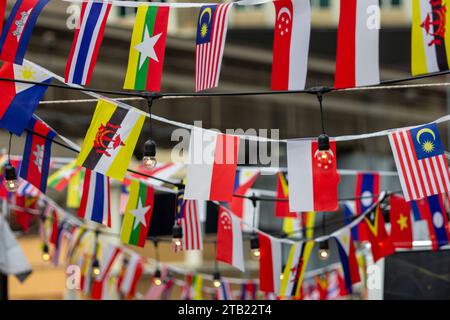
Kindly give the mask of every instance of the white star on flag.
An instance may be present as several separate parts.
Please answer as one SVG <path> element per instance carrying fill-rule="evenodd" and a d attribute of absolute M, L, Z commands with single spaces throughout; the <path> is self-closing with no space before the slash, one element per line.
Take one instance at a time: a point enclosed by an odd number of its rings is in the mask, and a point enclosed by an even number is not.
<path fill-rule="evenodd" d="M 141 201 L 138 201 L 138 208 L 134 210 L 130 210 L 130 212 L 135 218 L 134 223 L 133 230 L 136 229 L 140 222 L 143 226 L 147 227 L 146 226 L 145 216 L 150 209 L 151 207 L 151 205 L 147 206 L 148 207 L 143 207 Z"/>
<path fill-rule="evenodd" d="M 42 169 L 43 160 L 44 146 L 42 145 L 36 145 L 36 150 L 32 152 L 35 157 L 35 159 L 33 163 L 37 166 L 39 172 L 41 173 Z"/>
<path fill-rule="evenodd" d="M 156 54 L 154 47 L 159 39 L 161 37 L 162 33 L 160 33 L 152 37 L 149 36 L 148 28 L 145 28 L 145 32 L 144 39 L 141 43 L 135 46 L 135 49 L 140 52 L 139 68 L 141 68 L 147 58 L 155 60 L 156 62 L 160 62 Z"/>

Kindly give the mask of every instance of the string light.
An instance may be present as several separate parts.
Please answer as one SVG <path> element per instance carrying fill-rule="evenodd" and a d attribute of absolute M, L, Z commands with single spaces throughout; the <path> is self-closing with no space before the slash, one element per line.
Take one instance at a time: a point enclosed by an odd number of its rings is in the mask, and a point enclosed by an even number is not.
<path fill-rule="evenodd" d="M 178 248 L 181 247 L 182 243 L 183 232 L 181 227 L 176 221 L 172 229 L 172 241 L 174 245 Z"/>
<path fill-rule="evenodd" d="M 10 192 L 14 192 L 18 189 L 18 184 L 16 172 L 15 168 L 9 163 L 5 165 L 4 170 L 4 174 L 5 182 L 4 184 L 6 189 Z"/>
<path fill-rule="evenodd" d="M 318 164 L 317 164 L 319 168 L 322 168 L 326 170 L 332 165 L 334 157 L 334 153 L 330 150 L 330 146 L 329 137 L 325 134 L 321 134 L 318 138 L 318 151 L 316 151 L 315 155 L 314 155 L 316 159 Z"/>
<path fill-rule="evenodd" d="M 251 256 L 253 259 L 258 260 L 260 257 L 260 250 L 259 239 L 257 235 L 258 234 L 253 234 L 250 240 Z"/>
<path fill-rule="evenodd" d="M 47 243 L 44 243 L 42 249 L 42 253 L 41 257 L 43 261 L 47 261 L 46 262 L 50 260 L 49 248 Z"/>
<path fill-rule="evenodd" d="M 213 283 L 214 287 L 219 288 L 221 285 L 221 277 L 220 272 L 216 271 L 213 276 Z"/>
<path fill-rule="evenodd" d="M 324 261 L 328 259 L 329 257 L 329 247 L 328 240 L 324 240 L 326 241 L 320 242 L 319 247 L 319 258 Z"/>
<path fill-rule="evenodd" d="M 144 149 L 142 161 L 143 165 L 148 168 L 152 168 L 156 167 L 157 163 L 156 156 L 156 143 L 151 138 L 144 143 Z"/>
<path fill-rule="evenodd" d="M 153 281 L 155 285 L 160 286 L 162 283 L 161 276 L 161 272 L 159 268 L 157 268 L 154 273 L 154 276 Z"/>
<path fill-rule="evenodd" d="M 98 239 L 100 231 L 99 229 L 96 229 L 95 232 L 94 255 L 94 257 L 92 265 L 92 271 L 95 276 L 96 276 L 100 275 L 101 271 L 100 264 L 97 256 L 98 254 Z"/>

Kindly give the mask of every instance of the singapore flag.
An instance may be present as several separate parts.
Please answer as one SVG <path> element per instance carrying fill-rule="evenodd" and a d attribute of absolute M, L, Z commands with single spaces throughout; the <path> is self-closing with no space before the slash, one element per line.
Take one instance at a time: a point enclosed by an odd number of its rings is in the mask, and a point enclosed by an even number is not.
<path fill-rule="evenodd" d="M 274 29 L 273 61 L 271 87 L 272 90 L 300 90 L 304 89 L 306 80 L 308 59 L 311 24 L 311 9 L 309 0 L 281 0 L 273 2 L 276 10 L 276 17 Z"/>

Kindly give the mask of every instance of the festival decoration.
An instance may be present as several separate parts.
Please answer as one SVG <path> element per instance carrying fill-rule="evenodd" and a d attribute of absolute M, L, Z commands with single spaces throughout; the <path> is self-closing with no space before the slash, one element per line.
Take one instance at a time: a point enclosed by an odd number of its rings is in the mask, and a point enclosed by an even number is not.
<path fill-rule="evenodd" d="M 259 286 L 261 291 L 266 292 L 271 292 L 278 293 L 280 286 L 280 276 L 282 273 L 282 266 L 281 255 L 282 243 L 277 239 L 267 235 L 259 233 L 259 240 L 261 255 L 260 254 L 259 264 L 260 268 L 259 273 Z"/>
<path fill-rule="evenodd" d="M 145 119 L 145 115 L 136 109 L 125 109 L 112 102 L 105 100 L 99 100 L 92 120 L 83 143 L 83 145 L 77 160 L 78 165 L 105 175 L 112 178 L 122 181 L 125 176 L 128 165 L 130 161 Z"/>
<path fill-rule="evenodd" d="M 275 11 L 274 41 L 271 86 L 271 90 L 303 90 L 305 87 L 307 72 L 311 23 L 311 12 L 310 1 L 306 0 L 281 0 L 279 1 L 274 1 Z"/>
<path fill-rule="evenodd" d="M 137 284 L 141 277 L 143 273 L 144 267 L 144 263 L 143 259 L 140 255 L 136 254 L 132 254 L 128 261 L 126 268 L 126 273 L 125 271 L 124 277 L 120 285 L 120 291 L 127 299 L 131 299 L 135 297 L 136 290 L 137 288 Z"/>
<path fill-rule="evenodd" d="M 182 248 L 184 251 L 197 250 L 203 250 L 203 242 L 201 226 L 200 219 L 198 211 L 198 201 L 194 200 L 185 200 L 181 199 L 181 204 L 179 220 L 180 226 L 181 224 L 183 238 L 182 243 Z"/>
<path fill-rule="evenodd" d="M 289 200 L 289 193 L 288 184 L 286 176 L 283 172 L 279 172 L 277 176 L 276 195 L 277 199 L 284 199 Z M 289 211 L 289 205 L 288 201 L 275 201 L 275 217 L 280 218 L 296 218 L 298 213 Z"/>
<path fill-rule="evenodd" d="M 397 168 L 401 185 L 406 201 L 417 200 L 425 197 L 442 193 L 448 193 L 450 190 L 450 179 L 447 162 L 440 136 L 436 123 L 433 123 L 428 125 L 416 127 L 411 129 L 397 130 L 389 135 L 389 140 Z"/>
<path fill-rule="evenodd" d="M 376 173 L 361 172 L 357 174 L 356 180 L 355 191 L 355 196 L 357 199 L 355 202 L 356 215 L 359 216 L 372 206 L 376 199 L 376 197 L 380 191 L 380 176 Z M 355 229 L 355 231 L 352 238 L 356 241 L 369 241 L 367 228 L 365 224 L 359 224 Z"/>
<path fill-rule="evenodd" d="M 79 208 L 81 201 L 83 189 L 83 184 L 85 173 L 85 169 L 81 167 L 77 167 L 77 168 L 69 179 L 67 190 L 66 204 L 68 208 Z"/>
<path fill-rule="evenodd" d="M 113 244 L 109 244 L 106 248 L 101 266 L 101 271 L 99 275 L 95 277 L 92 289 L 92 298 L 98 300 L 106 297 L 108 293 L 107 291 L 108 287 L 107 281 L 109 277 L 112 267 L 117 258 L 121 252 L 121 248 Z"/>
<path fill-rule="evenodd" d="M 43 85 L 25 84 L 27 83 L 0 81 L 0 89 L 3 98 L 0 103 L 0 127 L 20 136 L 29 123 L 36 108 L 47 90 L 47 86 Z M 0 77 L 18 80 L 33 81 L 44 84 L 49 84 L 52 79 L 48 74 L 31 64 L 26 62 L 22 65 L 13 64 L 5 61 L 0 70 Z"/>
<path fill-rule="evenodd" d="M 135 245 L 140 247 L 144 247 L 148 231 L 150 227 L 150 223 L 154 206 L 154 188 L 142 182 L 136 180 L 132 180 L 130 186 L 130 193 L 126 210 L 124 215 L 120 237 L 121 241 L 124 243 Z"/>
<path fill-rule="evenodd" d="M 361 281 L 358 264 L 355 252 L 356 252 L 352 237 L 351 229 L 347 228 L 336 234 L 334 238 L 336 239 L 340 259 L 342 264 L 342 268 L 344 273 L 344 277 L 346 290 L 350 293 L 352 292 L 352 285 Z"/>
<path fill-rule="evenodd" d="M 241 287 L 241 292 L 240 299 L 243 300 L 256 300 L 256 295 L 257 289 L 258 287 L 256 283 L 252 281 L 248 281 L 248 282 L 242 284 Z"/>
<path fill-rule="evenodd" d="M 243 245 L 241 225 L 239 218 L 225 208 L 220 205 L 218 216 L 216 254 L 216 260 L 224 262 L 231 265 L 243 272 L 245 268 L 244 264 Z"/>
<path fill-rule="evenodd" d="M 189 153 L 190 162 L 187 167 L 186 182 L 186 186 L 184 198 L 188 200 L 232 201 L 232 195 L 237 165 L 239 145 L 239 137 L 230 135 L 220 134 L 210 131 L 204 132 L 194 129 L 191 133 Z M 197 182 L 202 180 L 202 184 Z M 205 144 L 206 141 L 210 142 Z"/>
<path fill-rule="evenodd" d="M 379 205 L 378 205 L 370 213 L 363 218 L 368 228 L 369 234 L 369 240 L 371 244 L 371 249 L 373 257 L 375 262 L 382 258 L 390 255 L 394 253 L 395 249 L 392 243 L 392 241 L 385 228 L 385 221 Z"/>
<path fill-rule="evenodd" d="M 100 224 L 104 224 L 109 227 L 111 226 L 110 196 L 110 183 L 109 178 L 99 173 L 94 172 L 90 170 L 86 170 L 83 186 L 83 192 L 81 202 L 78 211 L 78 217 L 96 222 Z"/>
<path fill-rule="evenodd" d="M 170 7 L 166 6 L 139 6 L 136 15 L 131 42 L 127 72 L 124 85 L 124 89 L 142 90 L 159 92 L 163 69 L 165 48 Z"/>
<path fill-rule="evenodd" d="M 412 16 L 411 63 L 413 76 L 441 71 L 449 69 L 448 54 L 448 34 L 447 22 L 449 18 L 448 13 L 447 3 L 441 0 L 412 0 Z"/>
<path fill-rule="evenodd" d="M 376 14 L 379 10 L 379 0 L 373 0 L 359 1 L 355 0 L 340 0 L 340 15 L 338 29 L 338 35 L 336 65 L 335 80 L 335 88 L 341 88 L 372 85 L 380 83 L 379 58 L 379 24 Z"/>
<path fill-rule="evenodd" d="M 289 177 L 289 209 L 293 212 L 318 211 L 337 211 L 338 207 L 338 192 L 339 174 L 337 173 L 336 156 L 336 143 L 332 140 L 329 150 L 333 156 L 324 162 L 317 142 L 309 140 L 289 140 L 287 144 L 287 156 Z"/>
<path fill-rule="evenodd" d="M 73 160 L 60 168 L 51 175 L 49 177 L 47 182 L 49 187 L 51 187 L 56 190 L 59 191 L 63 191 L 67 186 L 69 182 L 71 177 L 77 173 L 81 168 L 76 166 L 76 162 L 77 161 Z"/>
<path fill-rule="evenodd" d="M 6 8 L 7 2 L 7 0 L 0 0 L 0 16 L 2 19 L 0 19 L 0 35 L 2 31 L 3 30 L 3 18 L 5 15 Z"/>
<path fill-rule="evenodd" d="M 289 253 L 288 258 L 285 265 L 281 282 L 280 289 L 278 295 L 281 297 L 292 297 L 295 293 L 295 288 L 299 267 L 302 248 L 303 244 L 301 243 L 294 243 L 291 247 Z"/>
<path fill-rule="evenodd" d="M 233 297 L 230 283 L 228 281 L 222 280 L 219 288 L 217 288 L 216 295 L 216 299 L 219 300 L 233 300 Z"/>
<path fill-rule="evenodd" d="M 396 249 L 399 248 L 411 249 L 413 246 L 413 225 L 411 215 L 411 207 L 410 203 L 406 202 L 404 198 L 400 196 L 394 195 L 390 195 L 390 207 L 389 218 L 391 226 L 390 233 L 391 239 L 393 244 Z"/>
<path fill-rule="evenodd" d="M 237 216 L 242 219 L 244 216 L 248 200 L 243 197 L 248 195 L 250 190 L 259 176 L 261 172 L 259 170 L 237 169 L 236 176 L 233 191 L 233 197 L 230 204 L 230 210 Z"/>
<path fill-rule="evenodd" d="M 65 82 L 70 84 L 89 85 L 103 38 L 107 19 L 112 5 L 106 1 L 89 1 L 82 4 L 79 28 L 76 29 L 72 46 L 65 70 Z"/>
<path fill-rule="evenodd" d="M 196 42 L 195 80 L 195 91 L 202 91 L 206 89 L 213 88 L 218 86 L 223 54 L 227 32 L 228 24 L 228 18 L 229 12 L 233 4 L 231 3 L 223 3 L 223 4 L 203 6 L 200 10 L 198 20 Z"/>
<path fill-rule="evenodd" d="M 39 15 L 44 7 L 48 2 L 48 0 L 17 0 L 11 11 L 2 31 L 0 39 L 0 60 L 21 65 L 31 36 Z M 3 20 L 3 14 L 0 19 Z M 2 13 L 4 14 L 4 9 Z"/>

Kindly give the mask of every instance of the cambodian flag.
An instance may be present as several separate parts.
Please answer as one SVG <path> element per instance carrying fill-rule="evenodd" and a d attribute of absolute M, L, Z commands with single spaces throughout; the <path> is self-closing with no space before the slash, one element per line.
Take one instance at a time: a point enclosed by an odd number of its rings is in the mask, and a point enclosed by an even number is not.
<path fill-rule="evenodd" d="M 0 81 L 0 91 L 2 94 L 2 99 L 0 99 L 0 127 L 20 136 L 27 126 L 37 106 L 45 93 L 47 89 L 47 85 L 38 85 L 16 82 Z M 49 84 L 53 78 L 39 69 L 27 62 L 22 65 L 17 65 L 6 61 L 0 69 L 0 77 L 21 80 L 39 82 L 43 84 Z"/>
<path fill-rule="evenodd" d="M 20 176 L 32 184 L 44 193 L 46 192 L 47 182 L 50 166 L 52 140 L 57 135 L 51 128 L 41 121 L 33 117 L 28 126 L 29 131 L 27 134 L 20 171 Z"/>
<path fill-rule="evenodd" d="M 40 13 L 49 0 L 18 0 L 14 6 L 7 20 L 0 38 L 0 60 L 1 60 L 21 65 L 35 24 Z"/>

